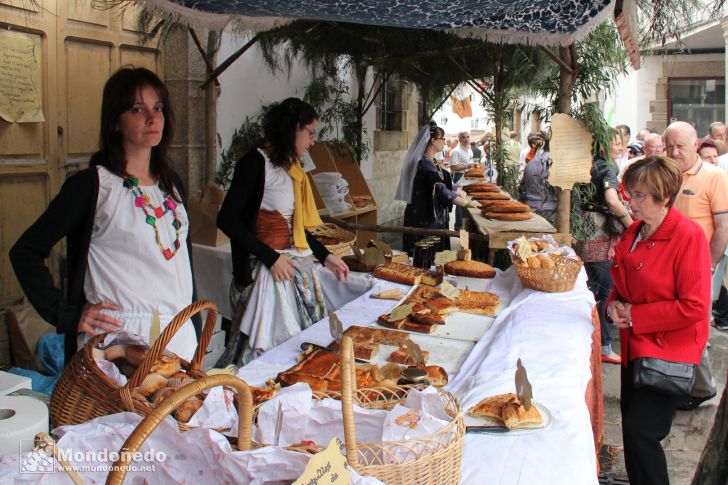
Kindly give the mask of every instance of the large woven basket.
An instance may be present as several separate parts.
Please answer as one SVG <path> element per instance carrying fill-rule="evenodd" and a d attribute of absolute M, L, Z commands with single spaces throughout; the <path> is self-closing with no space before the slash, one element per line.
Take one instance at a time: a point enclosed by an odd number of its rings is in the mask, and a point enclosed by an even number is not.
<path fill-rule="evenodd" d="M 198 394 L 207 389 L 218 386 L 225 386 L 233 388 L 237 393 L 238 428 L 237 449 L 243 451 L 252 450 L 252 426 L 253 400 L 249 387 L 243 380 L 233 376 L 223 374 L 205 377 L 181 388 L 158 405 L 153 412 L 146 416 L 129 436 L 123 445 L 119 453 L 119 459 L 113 464 L 111 472 L 107 478 L 106 484 L 122 485 L 131 461 L 135 453 L 163 420 L 168 416 L 188 398 Z"/>
<path fill-rule="evenodd" d="M 515 264 L 516 272 L 524 287 L 546 292 L 566 292 L 570 291 L 574 288 L 576 280 L 583 265 L 583 261 L 579 258 L 559 255 L 549 255 L 555 264 L 555 268 L 538 268 L 522 267 Z"/>
<path fill-rule="evenodd" d="M 340 257 L 348 254 L 351 247 L 356 241 L 356 235 L 332 223 L 328 223 L 309 229 L 309 232 L 315 237 L 328 237 L 337 239 L 342 242 L 335 244 L 328 244 L 324 246 L 334 255 Z"/>
<path fill-rule="evenodd" d="M 182 368 L 193 378 L 201 378 L 206 376 L 202 369 L 206 351 L 214 330 L 217 312 L 216 305 L 212 301 L 203 300 L 194 303 L 182 310 L 165 328 L 125 386 L 120 388 L 98 367 L 92 353 L 92 349 L 98 346 L 108 334 L 100 334 L 91 338 L 86 344 L 73 358 L 62 374 L 53 391 L 50 404 L 51 421 L 56 426 L 71 424 L 79 424 L 98 417 L 125 411 L 129 411 L 145 416 L 153 412 L 155 408 L 137 392 L 139 387 L 155 362 L 179 328 L 193 316 L 204 309 L 208 310 L 205 325 L 193 359 L 189 363 L 181 359 Z M 192 428 L 183 423 L 178 423 L 180 430 L 184 431 Z"/>
<path fill-rule="evenodd" d="M 333 397 L 341 398 L 347 463 L 362 475 L 373 476 L 390 485 L 408 485 L 423 484 L 454 485 L 460 483 L 460 472 L 465 429 L 458 400 L 447 391 L 438 390 L 445 408 L 452 421 L 440 430 L 428 436 L 400 441 L 362 444 L 357 442 L 353 408 L 354 403 L 363 407 L 388 409 L 405 400 L 411 386 L 395 387 L 386 390 L 368 389 L 357 391 L 356 386 L 353 345 L 351 338 L 345 335 L 342 344 L 342 393 L 316 393 L 315 398 Z M 232 378 L 241 384 L 236 385 L 228 378 L 224 382 L 217 379 L 228 376 L 211 376 L 184 387 L 165 400 L 139 424 L 123 445 L 122 450 L 127 452 L 114 465 L 112 473 L 108 477 L 107 484 L 120 485 L 123 481 L 129 461 L 123 461 L 123 457 L 130 457 L 162 421 L 187 398 L 215 385 L 228 385 L 237 389 L 239 398 L 241 387 L 244 399 L 238 399 L 239 426 L 237 447 L 241 450 L 249 450 L 258 445 L 252 442 L 252 402 L 248 388 L 240 379 Z M 292 447 L 288 449 L 306 452 L 322 452 L 323 446 Z"/>

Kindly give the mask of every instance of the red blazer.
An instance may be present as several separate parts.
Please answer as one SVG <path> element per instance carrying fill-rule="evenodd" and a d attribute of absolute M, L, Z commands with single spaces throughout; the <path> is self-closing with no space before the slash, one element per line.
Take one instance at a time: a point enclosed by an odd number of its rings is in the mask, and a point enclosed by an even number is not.
<path fill-rule="evenodd" d="M 638 242 L 633 252 L 628 252 L 644 222 L 638 220 L 630 226 L 620 243 L 616 247 L 611 270 L 614 286 L 607 303 L 616 300 L 631 303 L 632 327 L 620 331 L 621 351 L 624 365 L 638 357 L 655 357 L 670 361 L 699 364 L 708 335 L 711 292 L 710 250 L 702 229 L 672 207 L 660 226 L 648 240 Z"/>

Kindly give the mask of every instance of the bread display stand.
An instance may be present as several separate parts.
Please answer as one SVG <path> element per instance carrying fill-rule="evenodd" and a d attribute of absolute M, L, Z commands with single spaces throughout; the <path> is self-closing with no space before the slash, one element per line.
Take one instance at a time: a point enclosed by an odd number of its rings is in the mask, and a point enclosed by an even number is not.
<path fill-rule="evenodd" d="M 468 208 L 467 212 L 471 221 L 470 223 L 475 225 L 475 229 L 480 233 L 488 237 L 488 244 L 489 248 L 488 263 L 493 265 L 494 255 L 494 251 L 498 249 L 505 249 L 508 241 L 515 239 L 522 235 L 529 237 L 544 234 L 550 234 L 563 246 L 571 246 L 572 236 L 567 233 L 558 233 L 556 228 L 549 223 L 546 219 L 539 215 L 534 213 L 530 220 L 522 221 L 511 221 L 493 220 L 485 218 L 478 209 Z"/>
<path fill-rule="evenodd" d="M 324 172 L 339 172 L 348 183 L 350 191 L 345 200 L 352 205 L 352 210 L 340 213 L 330 213 L 326 207 L 315 183 L 311 184 L 315 200 L 320 214 L 327 214 L 351 223 L 377 225 L 377 218 L 378 206 L 373 197 L 372 192 L 362 173 L 359 165 L 355 159 L 349 146 L 344 144 L 335 144 L 323 142 L 315 144 L 308 150 L 317 168 L 309 172 L 309 176 Z M 358 230 L 356 234 L 357 238 L 357 244 L 361 247 L 366 247 L 367 241 L 378 238 L 377 232 Z M 358 208 L 354 206 L 351 196 L 371 196 L 372 204 Z"/>

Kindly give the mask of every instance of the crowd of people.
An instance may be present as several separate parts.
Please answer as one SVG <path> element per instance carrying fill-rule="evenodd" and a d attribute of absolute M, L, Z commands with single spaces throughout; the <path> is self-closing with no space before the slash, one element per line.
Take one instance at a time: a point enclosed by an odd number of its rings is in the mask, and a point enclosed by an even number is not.
<path fill-rule="evenodd" d="M 618 124 L 611 132 L 608 143 L 594 144 L 589 198 L 575 208 L 586 228 L 574 247 L 585 263 L 589 289 L 594 293 L 602 331 L 602 362 L 622 365 L 621 403 L 626 464 L 631 483 L 668 483 L 667 468 L 660 442 L 669 432 L 675 409 L 694 409 L 717 394 L 708 359 L 709 321 L 719 330 L 728 330 L 728 300 L 726 262 L 728 239 L 728 152 L 725 124 L 716 121 L 702 139 L 690 123 L 677 120 L 661 134 L 644 129 L 632 139 L 630 127 Z M 24 292 L 41 315 L 65 335 L 66 361 L 94 334 L 118 330 L 147 336 L 155 310 L 165 323 L 195 299 L 185 190 L 167 155 L 175 124 L 166 86 L 154 73 L 142 68 L 122 68 L 108 79 L 103 92 L 99 151 L 92 156 L 89 168 L 70 177 L 42 215 L 27 229 L 10 251 L 10 260 Z M 319 120 L 315 108 L 295 97 L 273 105 L 264 119 L 264 138 L 239 160 L 216 223 L 231 240 L 233 277 L 229 294 L 233 311 L 232 334 L 218 365 L 242 365 L 326 316 L 326 307 L 314 263 L 315 258 L 341 281 L 348 280 L 348 266 L 311 235 L 308 229 L 322 224 L 300 159 L 314 142 Z M 491 145 L 487 139 L 475 143 L 466 131 L 448 143 L 443 129 L 431 122 L 422 127 L 404 159 L 395 199 L 405 201 L 404 225 L 426 229 L 449 229 L 451 209 L 455 209 L 454 229 L 462 227 L 462 207 L 479 207 L 456 186 L 464 173 L 490 157 Z M 547 133 L 531 133 L 523 149 L 508 135 L 506 146 L 511 165 L 519 167 L 519 198 L 539 214 L 553 221 L 557 192 L 547 183 L 551 164 Z M 649 380 L 649 369 L 684 365 L 692 384 L 685 389 L 667 391 Z M 60 291 L 44 263 L 54 246 L 67 237 L 68 291 Z M 192 357 L 201 328 L 190 320 L 177 334 L 168 348 L 187 360 Z M 406 234 L 403 246 L 409 252 L 421 236 Z M 613 348 L 612 326 L 618 327 L 621 356 Z M 486 163 L 485 179 L 497 181 L 495 168 Z M 441 250 L 449 247 L 449 238 L 442 238 Z"/>
<path fill-rule="evenodd" d="M 692 410 L 717 394 L 708 356 L 709 321 L 719 330 L 728 330 L 728 302 L 726 262 L 728 251 L 728 152 L 725 125 L 716 121 L 702 139 L 692 124 L 680 120 L 669 125 L 662 134 L 642 129 L 633 140 L 629 126 L 614 126 L 607 144 L 594 144 L 591 177 L 574 209 L 583 230 L 574 247 L 585 263 L 589 289 L 594 293 L 601 326 L 602 362 L 622 366 L 621 406 L 626 467 L 632 484 L 669 483 L 665 454 L 660 443 L 669 433 L 675 409 Z M 416 197 L 408 201 L 407 212 L 427 199 L 426 214 L 441 214 L 416 226 L 448 228 L 448 211 L 459 197 L 456 183 L 477 159 L 468 132 L 459 133 L 457 142 L 446 143 L 441 128 L 424 128 L 422 133 L 430 133 L 417 173 L 403 166 L 401 182 L 412 177 L 419 181 Z M 511 165 L 518 163 L 520 180 L 518 197 L 537 213 L 554 223 L 557 197 L 548 180 L 551 164 L 548 134 L 539 131 L 528 135 L 528 146 L 508 151 Z M 688 375 L 689 386 L 664 388 L 654 382 L 654 369 L 663 378 L 677 367 L 675 382 Z M 612 328 L 618 328 L 621 355 L 612 347 L 617 340 Z M 469 205 L 466 198 L 456 205 Z M 462 223 L 457 215 L 456 228 Z"/>

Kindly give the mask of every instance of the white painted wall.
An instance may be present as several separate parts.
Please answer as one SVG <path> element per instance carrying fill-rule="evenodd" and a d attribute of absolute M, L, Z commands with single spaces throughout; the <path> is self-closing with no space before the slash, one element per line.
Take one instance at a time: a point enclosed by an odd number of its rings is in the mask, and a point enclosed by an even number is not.
<path fill-rule="evenodd" d="M 217 104 L 217 129 L 220 140 L 220 150 L 228 150 L 234 130 L 239 128 L 246 116 L 257 116 L 263 105 L 282 100 L 292 96 L 303 98 L 306 86 L 310 83 L 311 77 L 306 66 L 299 62 L 294 62 L 289 71 L 284 68 L 282 72 L 273 74 L 266 67 L 259 48 L 255 45 L 233 63 L 220 77 L 220 94 Z M 248 41 L 250 37 L 227 32 L 223 34 L 217 62 L 222 62 Z M 373 133 L 375 125 L 375 111 L 373 107 L 365 117 L 364 122 L 370 147 L 373 145 Z M 348 82 L 352 98 L 356 99 L 356 84 L 353 72 L 342 72 Z M 365 178 L 370 178 L 372 174 L 371 149 L 370 154 L 361 164 Z M 371 83 L 371 75 L 367 78 Z"/>
<path fill-rule="evenodd" d="M 239 128 L 246 116 L 254 116 L 258 114 L 262 105 L 282 100 L 290 96 L 303 97 L 305 87 L 309 82 L 309 74 L 305 67 L 299 64 L 294 64 L 289 72 L 271 74 L 265 65 L 259 49 L 254 46 L 237 59 L 220 77 L 220 94 L 217 104 L 217 128 L 221 143 L 221 150 L 228 150 L 235 129 Z M 217 62 L 222 62 L 248 41 L 249 37 L 227 33 L 223 34 Z"/>
<path fill-rule="evenodd" d="M 637 72 L 631 69 L 626 75 L 620 76 L 615 84 L 615 89 L 613 93 L 606 97 L 604 105 L 604 115 L 611 126 L 625 124 L 630 127 L 633 139 L 641 129 L 645 128 L 647 121 L 651 120 L 650 109 L 650 101 L 654 100 L 656 95 L 656 85 L 659 78 L 663 76 L 662 64 L 664 58 L 657 56 L 651 56 L 641 58 L 641 67 Z"/>

